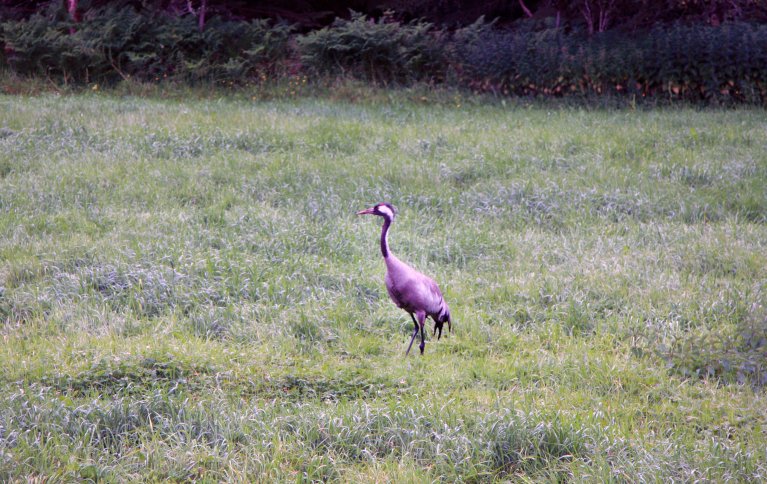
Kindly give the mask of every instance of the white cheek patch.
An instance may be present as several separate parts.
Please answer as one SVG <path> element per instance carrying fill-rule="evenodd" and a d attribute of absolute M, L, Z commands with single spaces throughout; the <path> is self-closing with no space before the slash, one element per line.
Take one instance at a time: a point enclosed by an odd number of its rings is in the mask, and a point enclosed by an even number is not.
<path fill-rule="evenodd" d="M 377 208 L 379 212 L 380 212 L 385 215 L 391 219 L 395 218 L 393 213 L 387 206 L 383 205 L 379 205 Z"/>

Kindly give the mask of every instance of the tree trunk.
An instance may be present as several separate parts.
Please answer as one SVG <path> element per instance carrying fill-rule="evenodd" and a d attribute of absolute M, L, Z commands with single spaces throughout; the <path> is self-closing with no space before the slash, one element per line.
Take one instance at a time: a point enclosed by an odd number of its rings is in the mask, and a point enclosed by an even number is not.
<path fill-rule="evenodd" d="M 207 0 L 201 0 L 201 4 L 199 9 L 198 20 L 198 27 L 201 32 L 204 30 L 205 23 L 205 19 L 207 7 Z"/>
<path fill-rule="evenodd" d="M 75 23 L 79 22 L 79 18 L 77 10 L 77 0 L 66 0 L 66 6 L 71 20 Z M 75 34 L 75 28 L 71 26 L 70 30 L 70 34 Z"/>
<path fill-rule="evenodd" d="M 593 35 L 594 31 L 594 28 L 591 8 L 591 4 L 590 0 L 584 0 L 581 8 L 581 12 L 587 24 L 588 32 L 589 35 Z"/>
<path fill-rule="evenodd" d="M 207 9 L 207 0 L 201 0 L 200 8 L 196 11 L 192 5 L 192 0 L 187 0 L 187 8 L 188 12 L 197 17 L 198 21 L 198 27 L 199 31 L 204 31 L 206 13 Z"/>
<path fill-rule="evenodd" d="M 615 7 L 615 0 L 586 0 L 582 0 L 580 11 L 587 25 L 589 35 L 592 35 L 596 32 L 602 32 L 606 31 L 610 21 L 610 17 Z"/>
<path fill-rule="evenodd" d="M 520 6 L 528 18 L 532 18 L 533 16 L 532 12 L 529 9 L 525 4 L 523 0 L 518 0 Z"/>

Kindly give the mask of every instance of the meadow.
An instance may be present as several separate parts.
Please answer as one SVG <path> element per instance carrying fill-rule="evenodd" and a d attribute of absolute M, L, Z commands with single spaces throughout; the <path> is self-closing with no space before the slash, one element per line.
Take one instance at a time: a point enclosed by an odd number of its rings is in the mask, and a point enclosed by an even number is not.
<path fill-rule="evenodd" d="M 763 109 L 595 109 L 486 102 L 468 97 L 425 102 L 397 95 L 351 103 L 323 97 L 260 101 L 241 96 L 170 99 L 94 94 L 0 97 L 0 481 L 345 481 L 349 482 L 510 481 L 767 481 L 767 115 Z M 404 356 L 413 322 L 387 298 L 378 243 L 380 220 L 354 213 L 384 200 L 400 209 L 389 238 L 394 254 L 436 279 L 452 309 L 454 332 L 438 341 L 429 333 L 425 354 Z"/>

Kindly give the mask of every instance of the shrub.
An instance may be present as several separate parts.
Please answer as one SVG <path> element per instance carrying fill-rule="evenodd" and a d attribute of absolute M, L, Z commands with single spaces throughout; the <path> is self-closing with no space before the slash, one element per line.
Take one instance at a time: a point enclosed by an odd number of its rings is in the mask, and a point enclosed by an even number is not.
<path fill-rule="evenodd" d="M 651 91 L 660 92 L 671 97 L 693 99 L 715 99 L 723 97 L 733 97 L 739 100 L 755 100 L 767 94 L 767 79 L 764 73 L 767 66 L 767 26 L 756 26 L 746 23 L 729 23 L 719 27 L 675 25 L 668 28 L 655 28 L 648 33 L 644 49 L 657 55 L 653 58 L 645 57 L 640 73 Z"/>
<path fill-rule="evenodd" d="M 347 76 L 377 83 L 442 82 L 500 95 L 582 96 L 625 95 L 642 98 L 694 101 L 764 103 L 767 99 L 767 25 L 733 21 L 717 27 L 703 25 L 665 24 L 631 34 L 615 29 L 591 35 L 577 28 L 562 28 L 549 20 L 518 22 L 513 29 L 502 29 L 483 19 L 451 33 L 420 20 L 400 23 L 389 13 L 376 20 L 354 12 L 349 20 L 338 19 L 329 27 L 295 37 L 290 26 L 263 20 L 243 21 L 212 17 L 201 32 L 194 14 L 176 15 L 148 5 L 139 10 L 130 3 L 112 2 L 86 10 L 81 22 L 73 23 L 60 2 L 55 2 L 26 20 L 5 21 L 0 32 L 0 44 L 4 44 L 4 61 L 14 73 L 68 83 L 109 82 L 122 78 L 151 81 L 169 78 L 189 83 L 206 82 L 240 83 L 257 77 L 284 78 L 298 67 L 321 76 Z M 303 65 L 292 65 L 287 62 L 299 53 Z"/>
<path fill-rule="evenodd" d="M 148 10 L 137 11 L 133 6 L 116 3 L 88 10 L 81 23 L 71 23 L 60 5 L 54 5 L 24 21 L 5 22 L 2 29 L 9 65 L 18 74 L 48 77 L 66 82 L 106 82 L 131 77 L 140 80 L 155 80 L 172 77 L 191 82 L 200 81 L 238 80 L 261 73 L 274 73 L 281 59 L 287 58 L 291 27 L 283 24 L 272 25 L 268 20 L 240 21 L 227 21 L 217 17 L 211 18 L 204 31 L 200 32 L 193 16 L 171 16 Z"/>
<path fill-rule="evenodd" d="M 240 80 L 262 74 L 271 75 L 280 74 L 280 62 L 288 58 L 290 51 L 288 44 L 292 28 L 285 24 L 271 25 L 270 21 L 261 19 L 248 22 L 234 22 L 215 17 L 208 22 L 203 33 L 196 30 L 193 35 L 189 35 L 181 54 L 185 73 L 194 80 L 222 81 L 227 80 Z"/>
<path fill-rule="evenodd" d="M 387 83 L 391 82 L 402 83 L 444 78 L 446 59 L 445 34 L 428 23 L 419 21 L 404 23 L 396 22 L 389 14 L 376 21 L 354 12 L 350 20 L 338 19 L 330 26 L 298 38 L 298 46 L 302 61 L 306 68 L 316 73 L 333 75 L 340 73 L 375 82 Z"/>
<path fill-rule="evenodd" d="M 757 26 L 746 23 L 728 23 L 719 27 L 674 25 L 658 26 L 644 33 L 634 34 L 610 31 L 590 36 L 576 30 L 569 32 L 546 23 L 524 23 L 515 30 L 500 30 L 481 19 L 474 24 L 456 32 L 453 38 L 455 58 L 464 84 L 475 89 L 507 94 L 563 95 L 573 93 L 581 95 L 629 93 L 645 97 L 665 96 L 672 99 L 720 101 L 724 99 L 762 103 L 767 97 L 767 26 Z"/>
<path fill-rule="evenodd" d="M 65 81 L 70 77 L 70 67 L 80 65 L 90 66 L 93 62 L 93 58 L 89 58 L 89 52 L 81 48 L 73 42 L 73 37 L 67 34 L 67 23 L 65 15 L 62 9 L 49 7 L 49 9 L 36 13 L 25 21 L 3 23 L 3 40 L 8 63 L 12 69 L 19 73 L 59 78 L 63 77 Z"/>

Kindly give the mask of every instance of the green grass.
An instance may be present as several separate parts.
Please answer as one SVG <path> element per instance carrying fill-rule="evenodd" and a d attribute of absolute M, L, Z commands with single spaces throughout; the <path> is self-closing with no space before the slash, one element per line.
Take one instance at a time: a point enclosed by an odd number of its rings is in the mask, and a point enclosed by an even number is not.
<path fill-rule="evenodd" d="M 0 480 L 254 480 L 429 481 L 574 480 L 578 481 L 767 480 L 767 364 L 767 114 L 759 109 L 622 111 L 480 104 L 462 98 L 460 105 L 421 105 L 394 95 L 353 105 L 325 98 L 254 102 L 239 98 L 155 100 L 104 95 L 0 97 L 0 462 Z M 381 223 L 354 213 L 379 201 L 391 201 L 401 211 L 389 237 L 394 253 L 439 281 L 454 316 L 454 333 L 438 342 L 429 337 L 424 355 L 403 356 L 413 323 L 387 299 L 377 242 Z"/>

